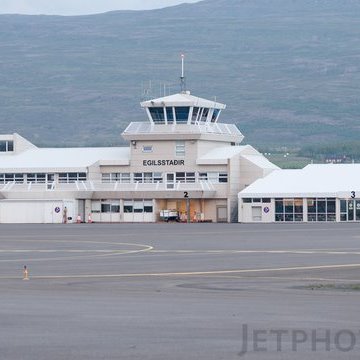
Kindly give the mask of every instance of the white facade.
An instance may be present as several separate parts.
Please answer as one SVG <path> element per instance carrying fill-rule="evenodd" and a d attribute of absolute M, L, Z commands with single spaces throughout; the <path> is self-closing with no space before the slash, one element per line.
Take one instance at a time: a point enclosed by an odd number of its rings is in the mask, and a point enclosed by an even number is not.
<path fill-rule="evenodd" d="M 360 176 L 360 164 L 313 164 L 299 170 L 276 170 L 264 178 L 256 181 L 251 185 L 239 193 L 239 209 L 238 220 L 245 223 L 258 222 L 353 222 L 360 221 L 360 185 L 358 180 Z"/>
<path fill-rule="evenodd" d="M 146 122 L 131 123 L 121 136 L 130 143 L 128 147 L 99 148 L 38 148 L 17 134 L 0 136 L 0 223 L 54 223 L 82 221 L 107 222 L 159 222 L 161 210 L 175 210 L 182 221 L 238 221 L 238 193 L 257 179 L 264 177 L 277 168 L 250 145 L 241 146 L 243 136 L 234 124 L 222 124 L 218 122 L 221 111 L 225 109 L 225 105 L 193 96 L 188 91 L 178 94 L 141 103 L 148 118 Z"/>

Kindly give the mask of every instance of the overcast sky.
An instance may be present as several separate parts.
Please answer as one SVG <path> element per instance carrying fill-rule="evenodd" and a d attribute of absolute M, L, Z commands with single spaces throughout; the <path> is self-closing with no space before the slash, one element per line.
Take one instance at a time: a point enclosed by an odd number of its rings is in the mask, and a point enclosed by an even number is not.
<path fill-rule="evenodd" d="M 136 10 L 158 8 L 175 5 L 186 2 L 187 3 L 193 3 L 200 0 L 0 0 L 0 13 L 37 14 L 76 15 L 98 13 L 114 10 L 131 9 Z"/>

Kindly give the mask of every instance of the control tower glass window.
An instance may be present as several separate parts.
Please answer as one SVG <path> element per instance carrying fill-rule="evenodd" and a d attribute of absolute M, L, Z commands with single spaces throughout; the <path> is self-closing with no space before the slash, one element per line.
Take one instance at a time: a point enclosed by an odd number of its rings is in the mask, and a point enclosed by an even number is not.
<path fill-rule="evenodd" d="M 202 115 L 201 121 L 204 122 L 206 122 L 209 111 L 209 110 L 208 108 L 204 108 Z"/>
<path fill-rule="evenodd" d="M 150 113 L 152 118 L 155 123 L 163 123 L 165 122 L 164 109 L 161 107 L 152 107 L 154 108 L 149 108 Z"/>
<path fill-rule="evenodd" d="M 196 121 L 199 111 L 199 107 L 194 107 L 193 110 L 191 122 L 193 124 L 197 123 L 196 122 Z"/>
<path fill-rule="evenodd" d="M 175 107 L 176 118 L 176 122 L 179 123 L 187 123 L 189 115 L 189 112 L 190 108 L 188 107 Z"/>
<path fill-rule="evenodd" d="M 173 108 L 171 107 L 166 107 L 167 121 L 169 125 L 171 122 L 171 125 L 174 121 Z"/>
<path fill-rule="evenodd" d="M 218 117 L 218 116 L 220 112 L 220 110 L 218 109 L 214 109 L 211 120 L 211 122 L 215 122 Z"/>

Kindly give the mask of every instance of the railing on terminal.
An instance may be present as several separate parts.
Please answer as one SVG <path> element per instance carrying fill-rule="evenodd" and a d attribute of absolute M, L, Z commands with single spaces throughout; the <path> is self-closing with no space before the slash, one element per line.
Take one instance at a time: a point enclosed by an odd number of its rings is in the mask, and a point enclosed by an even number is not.
<path fill-rule="evenodd" d="M 205 133 L 227 135 L 241 135 L 241 133 L 237 127 L 233 124 L 216 123 L 196 124 L 189 124 L 155 125 L 150 123 L 142 122 L 133 122 L 125 129 L 124 134 L 151 134 L 180 133 L 184 132 L 189 133 L 199 134 Z"/>
<path fill-rule="evenodd" d="M 71 183 L 48 183 L 44 184 L 22 183 L 9 182 L 5 184 L 0 185 L 0 192 L 32 192 L 55 191 L 136 191 L 216 191 L 216 188 L 212 182 L 208 181 L 201 181 L 191 183 L 179 182 L 167 183 L 162 182 L 148 183 L 139 183 L 141 182 L 124 183 L 116 182 L 106 183 L 99 181 L 78 181 Z M 221 184 L 215 184 L 218 185 L 228 185 L 225 183 Z"/>

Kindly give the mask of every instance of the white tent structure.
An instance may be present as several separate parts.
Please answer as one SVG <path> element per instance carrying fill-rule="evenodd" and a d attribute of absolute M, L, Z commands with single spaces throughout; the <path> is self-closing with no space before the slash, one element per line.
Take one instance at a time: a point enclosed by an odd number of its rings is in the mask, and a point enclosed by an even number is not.
<path fill-rule="evenodd" d="M 239 193 L 239 222 L 281 222 L 334 221 L 360 221 L 360 164 L 311 164 L 300 170 L 278 170 L 274 171 L 264 178 L 258 180 Z"/>

